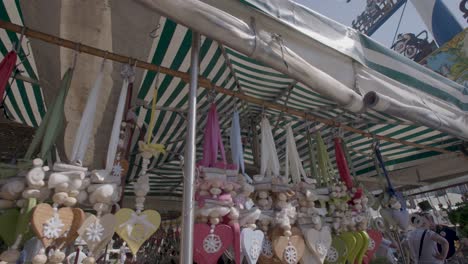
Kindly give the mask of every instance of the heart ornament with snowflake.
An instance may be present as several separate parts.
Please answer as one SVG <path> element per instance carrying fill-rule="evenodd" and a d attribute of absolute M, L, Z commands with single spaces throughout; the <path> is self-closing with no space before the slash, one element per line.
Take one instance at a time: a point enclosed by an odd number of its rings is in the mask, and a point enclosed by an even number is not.
<path fill-rule="evenodd" d="M 372 259 L 372 258 L 378 249 L 383 239 L 382 233 L 380 231 L 373 229 L 367 230 L 367 232 L 370 239 L 369 241 L 369 245 L 367 250 L 366 255 L 369 258 L 367 259 Z"/>
<path fill-rule="evenodd" d="M 302 236 L 302 232 L 298 228 L 294 227 L 291 230 L 293 235 L 289 237 L 282 235 L 283 231 L 282 229 L 278 228 L 273 231 L 272 235 L 274 254 L 280 259 L 282 263 L 289 264 L 294 264 L 298 263 L 304 254 L 305 250 L 305 244 L 304 240 Z"/>
<path fill-rule="evenodd" d="M 32 229 L 35 234 L 41 241 L 46 248 L 53 244 L 56 248 L 60 248 L 74 241 L 78 236 L 77 230 L 84 220 L 84 213 L 81 209 L 65 207 L 59 209 L 51 207 L 49 204 L 42 203 L 35 207 L 32 216 L 31 223 Z"/>
<path fill-rule="evenodd" d="M 134 210 L 127 208 L 121 208 L 115 215 L 116 223 L 116 232 L 127 244 L 134 256 L 136 254 L 143 243 L 156 232 L 160 225 L 161 221 L 161 216 L 157 211 L 153 210 L 147 210 L 142 212 L 138 214 Z"/>
<path fill-rule="evenodd" d="M 82 240 L 85 241 L 89 249 L 94 255 L 110 241 L 115 231 L 117 221 L 116 220 L 114 215 L 110 214 L 107 214 L 99 218 L 94 215 L 89 215 L 86 219 L 83 224 L 79 229 L 78 232 Z"/>
<path fill-rule="evenodd" d="M 319 260 L 318 263 L 323 263 L 327 255 L 328 251 L 331 246 L 332 242 L 332 238 L 330 228 L 327 226 L 325 226 L 319 231 L 313 228 L 309 228 L 305 230 L 303 229 L 304 233 L 305 241 L 309 249 L 311 254 L 313 255 Z"/>
<path fill-rule="evenodd" d="M 264 237 L 264 233 L 260 230 L 254 230 L 250 228 L 243 228 L 241 235 L 241 244 L 242 254 L 246 259 L 249 264 L 253 264 L 256 263 L 262 252 L 262 248 Z"/>
<path fill-rule="evenodd" d="M 195 224 L 194 231 L 194 260 L 196 263 L 211 264 L 216 264 L 218 260 L 229 247 L 233 245 L 234 241 L 233 232 L 231 227 L 227 225 L 223 224 L 217 224 L 213 230 L 208 224 Z"/>

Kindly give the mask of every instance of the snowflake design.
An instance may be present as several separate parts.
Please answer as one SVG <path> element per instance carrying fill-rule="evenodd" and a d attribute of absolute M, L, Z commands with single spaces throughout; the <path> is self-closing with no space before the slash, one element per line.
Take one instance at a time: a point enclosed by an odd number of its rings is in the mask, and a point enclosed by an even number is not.
<path fill-rule="evenodd" d="M 85 229 L 86 231 L 87 240 L 94 242 L 98 242 L 102 240 L 103 233 L 104 229 L 102 225 L 98 222 L 93 222 Z"/>
<path fill-rule="evenodd" d="M 218 235 L 212 234 L 208 234 L 203 241 L 203 247 L 205 251 L 206 252 L 210 254 L 216 253 L 217 252 L 221 249 L 222 245 L 222 243 L 221 239 Z"/>
<path fill-rule="evenodd" d="M 257 239 L 253 239 L 251 248 L 250 249 L 250 256 L 254 259 L 258 259 L 260 255 L 261 251 L 261 247 L 259 241 Z"/>
<path fill-rule="evenodd" d="M 286 263 L 291 264 L 296 264 L 298 261 L 298 255 L 297 251 L 295 247 L 291 245 L 290 245 L 285 248 L 283 253 L 283 257 Z"/>
<path fill-rule="evenodd" d="M 316 251 L 319 255 L 324 256 L 327 254 L 327 249 L 323 241 L 319 240 L 316 244 Z"/>
<path fill-rule="evenodd" d="M 44 224 L 43 229 L 44 237 L 48 238 L 49 239 L 55 239 L 59 237 L 61 232 L 64 225 L 60 218 L 58 214 L 56 214 L 51 218 Z"/>
<path fill-rule="evenodd" d="M 338 257 L 339 257 L 337 250 L 333 247 L 330 247 L 327 254 L 326 259 L 327 262 L 329 262 L 333 263 L 338 261 Z"/>
<path fill-rule="evenodd" d="M 272 244 L 270 240 L 266 238 L 263 240 L 262 247 L 262 255 L 266 256 L 267 258 L 271 258 L 273 257 L 273 253 Z"/>
<path fill-rule="evenodd" d="M 370 239 L 368 247 L 368 250 L 374 250 L 375 246 L 375 241 L 372 239 Z"/>
<path fill-rule="evenodd" d="M 121 176 L 123 172 L 123 168 L 119 161 L 118 163 L 115 164 L 112 169 L 112 175 L 115 177 L 121 177 Z"/>

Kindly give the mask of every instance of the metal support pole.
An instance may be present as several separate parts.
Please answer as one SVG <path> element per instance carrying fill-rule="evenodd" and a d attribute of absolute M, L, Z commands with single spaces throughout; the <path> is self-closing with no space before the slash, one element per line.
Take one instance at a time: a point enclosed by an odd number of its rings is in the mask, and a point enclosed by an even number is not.
<path fill-rule="evenodd" d="M 184 165 L 183 205 L 182 214 L 183 214 L 182 221 L 181 252 L 180 263 L 183 264 L 193 264 L 193 244 L 194 222 L 194 186 L 195 176 L 196 134 L 196 117 L 197 95 L 199 66 L 199 57 L 200 35 L 196 32 L 192 32 L 192 39 L 191 61 L 190 74 L 189 99 L 187 135 L 185 148 Z"/>

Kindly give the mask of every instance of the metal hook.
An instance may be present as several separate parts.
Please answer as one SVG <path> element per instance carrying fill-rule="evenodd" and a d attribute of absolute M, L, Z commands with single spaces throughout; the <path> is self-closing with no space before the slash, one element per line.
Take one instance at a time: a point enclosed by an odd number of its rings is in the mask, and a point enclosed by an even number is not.
<path fill-rule="evenodd" d="M 160 27 L 160 24 L 158 24 L 149 34 L 150 37 L 154 39 L 155 38 L 156 38 L 160 35 L 157 35 L 157 31 Z"/>
<path fill-rule="evenodd" d="M 29 39 L 26 43 L 27 53 L 25 54 L 20 54 L 18 50 L 18 53 L 20 58 L 20 62 L 14 67 L 18 69 L 18 67 L 22 65 L 27 58 L 27 57 L 31 55 L 30 47 L 29 46 L 29 42 L 30 44 Z M 24 71 L 19 71 L 22 72 Z"/>
<path fill-rule="evenodd" d="M 21 45 L 26 29 L 26 27 L 23 27 L 21 31 L 21 34 L 19 39 L 17 43 L 16 42 L 16 47 L 15 49 L 18 54 L 19 54 L 21 49 Z"/>
<path fill-rule="evenodd" d="M 75 48 L 73 60 L 72 65 L 72 69 L 75 69 L 78 57 L 78 53 L 80 52 L 81 43 L 76 43 L 76 47 Z M 102 65 L 101 67 L 103 67 Z"/>

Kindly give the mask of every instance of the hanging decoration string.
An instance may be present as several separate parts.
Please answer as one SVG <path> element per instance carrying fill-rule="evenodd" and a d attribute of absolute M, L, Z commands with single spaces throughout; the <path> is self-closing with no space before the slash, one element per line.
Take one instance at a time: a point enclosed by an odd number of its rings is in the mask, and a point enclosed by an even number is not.
<path fill-rule="evenodd" d="M 156 79 L 155 84 L 154 93 L 152 101 L 151 113 L 150 118 L 150 122 L 148 128 L 147 143 L 148 145 L 151 144 L 152 134 L 153 136 L 153 130 L 155 125 L 156 117 L 156 107 L 158 92 L 158 83 L 159 75 L 158 73 Z"/>
<path fill-rule="evenodd" d="M 73 74 L 73 69 L 69 68 L 64 75 L 61 82 L 61 86 L 58 94 L 54 102 L 45 115 L 35 134 L 35 135 L 25 155 L 25 160 L 32 160 L 37 153 L 40 144 L 41 145 L 40 152 L 38 157 L 45 160 L 54 144 L 64 121 L 64 110 L 65 100 L 69 90 Z"/>
<path fill-rule="evenodd" d="M 309 181 L 306 174 L 301 161 L 297 148 L 294 136 L 291 125 L 288 125 L 286 135 L 286 155 L 285 164 L 286 162 L 285 177 L 287 178 L 289 177 L 289 173 L 291 173 L 291 177 L 294 184 L 297 184 L 301 182 L 301 176 L 305 181 Z"/>
<path fill-rule="evenodd" d="M 208 167 L 213 167 L 226 168 L 227 164 L 224 146 L 222 140 L 221 133 L 217 111 L 216 104 L 212 103 L 208 114 L 207 121 L 204 133 L 203 154 L 203 159 L 199 162 L 201 166 Z M 221 156 L 221 161 L 218 161 L 218 150 Z"/>
<path fill-rule="evenodd" d="M 245 171 L 245 167 L 243 153 L 243 147 L 242 143 L 241 134 L 240 122 L 239 113 L 237 109 L 233 112 L 232 121 L 230 135 L 230 140 L 231 152 L 233 163 L 234 164 L 236 164 L 241 171 L 242 175 L 246 176 Z"/>
<path fill-rule="evenodd" d="M 271 173 L 272 176 L 276 177 L 280 177 L 280 168 L 279 161 L 275 144 L 272 133 L 271 126 L 267 118 L 263 117 L 261 123 L 261 175 L 265 176 L 267 173 Z"/>
<path fill-rule="evenodd" d="M 310 132 L 307 130 L 306 134 L 306 138 L 307 142 L 309 155 L 310 167 L 310 175 L 313 179 L 317 180 L 318 176 L 318 173 L 316 165 L 317 163 L 316 158 L 316 154 L 314 146 Z"/>
<path fill-rule="evenodd" d="M 111 172 L 114 165 L 115 159 L 117 153 L 117 149 L 119 144 L 120 132 L 120 127 L 123 120 L 125 106 L 128 86 L 128 84 L 131 80 L 129 79 L 134 78 L 135 72 L 133 67 L 129 64 L 125 64 L 122 69 L 121 74 L 123 81 L 115 116 L 114 119 L 108 150 L 107 152 L 106 167 L 105 166 L 106 171 Z"/>
<path fill-rule="evenodd" d="M 316 136 L 318 158 L 319 172 L 321 183 L 322 186 L 327 185 L 331 182 L 334 173 L 332 168 L 333 168 L 329 159 L 329 158 L 325 144 L 321 135 L 319 131 L 318 133 L 317 131 Z"/>
<path fill-rule="evenodd" d="M 154 92 L 151 105 L 151 109 L 150 120 L 147 131 L 146 136 L 146 145 L 143 140 L 138 142 L 140 151 L 143 152 L 147 152 L 154 156 L 159 155 L 157 154 L 161 153 L 165 154 L 166 152 L 165 146 L 161 144 L 152 144 L 154 129 L 156 122 L 156 116 L 158 95 L 159 73 L 158 71 L 156 75 L 156 76 Z"/>
<path fill-rule="evenodd" d="M 76 136 L 72 151 L 71 160 L 73 162 L 81 165 L 84 159 L 92 132 L 96 115 L 98 99 L 101 91 L 102 83 L 104 75 L 104 68 L 106 59 L 104 59 L 101 65 L 100 70 L 96 79 L 87 100 Z"/>

